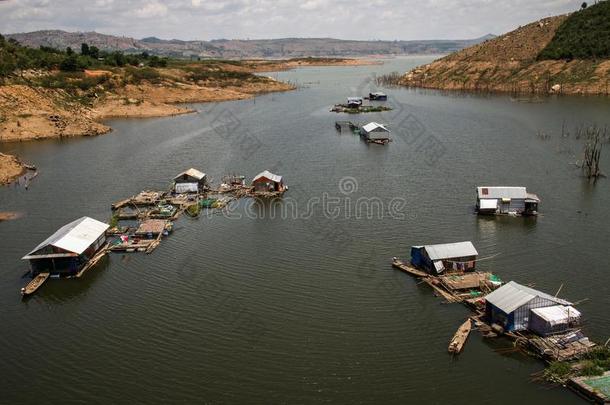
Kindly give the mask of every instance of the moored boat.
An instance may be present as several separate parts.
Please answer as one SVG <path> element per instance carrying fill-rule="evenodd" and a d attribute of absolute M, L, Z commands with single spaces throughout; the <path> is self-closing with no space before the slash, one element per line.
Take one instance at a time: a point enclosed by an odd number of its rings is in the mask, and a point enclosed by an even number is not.
<path fill-rule="evenodd" d="M 429 277 L 429 274 L 417 269 L 408 263 L 403 261 L 396 257 L 393 257 L 392 261 L 392 265 L 396 268 L 404 272 L 416 277 L 425 278 Z"/>
<path fill-rule="evenodd" d="M 27 296 L 32 294 L 37 291 L 40 287 L 49 277 L 51 273 L 46 272 L 40 273 L 29 282 L 26 286 L 21 289 L 22 296 Z"/>
<path fill-rule="evenodd" d="M 465 343 L 471 331 L 472 325 L 469 317 L 458 329 L 449 344 L 448 348 L 448 352 L 454 354 L 459 354 L 462 350 Z"/>

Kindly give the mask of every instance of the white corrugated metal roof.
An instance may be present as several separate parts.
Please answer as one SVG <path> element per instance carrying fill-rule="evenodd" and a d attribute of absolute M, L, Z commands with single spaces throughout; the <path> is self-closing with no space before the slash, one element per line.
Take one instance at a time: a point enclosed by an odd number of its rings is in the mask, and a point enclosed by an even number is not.
<path fill-rule="evenodd" d="M 519 284 L 513 281 L 511 281 L 494 291 L 485 297 L 486 301 L 508 314 L 535 298 L 540 297 L 562 305 L 572 305 L 569 301 L 563 300 L 552 296 L 548 294 Z"/>
<path fill-rule="evenodd" d="M 531 200 L 533 201 L 540 202 L 540 197 L 539 199 L 538 195 L 531 193 L 527 193 L 527 200 Z"/>
<path fill-rule="evenodd" d="M 24 258 L 47 246 L 54 246 L 61 249 L 78 254 L 82 253 L 102 235 L 109 227 L 109 225 L 88 217 L 83 217 L 62 227 L 53 234 L 29 253 Z"/>
<path fill-rule="evenodd" d="M 556 306 L 532 309 L 532 311 L 546 321 L 552 326 L 557 325 L 564 324 L 581 317 L 581 313 L 572 306 L 567 306 L 560 305 Z"/>
<path fill-rule="evenodd" d="M 282 182 L 282 176 L 278 175 L 272 173 L 267 170 L 266 170 L 254 177 L 253 182 L 254 182 L 263 177 L 273 181 L 274 182 L 278 183 Z"/>
<path fill-rule="evenodd" d="M 363 126 L 362 129 L 366 131 L 367 132 L 371 132 L 379 128 L 386 132 L 389 132 L 389 129 L 388 129 L 383 125 L 376 122 L 372 122 Z"/>
<path fill-rule="evenodd" d="M 480 202 L 480 209 L 497 209 L 497 205 L 498 201 L 497 199 L 481 199 Z"/>
<path fill-rule="evenodd" d="M 527 192 L 525 187 L 490 187 L 485 186 L 481 187 L 477 187 L 478 198 L 482 199 L 484 198 L 491 199 L 499 199 L 503 198 L 520 199 L 525 199 L 527 196 Z"/>
<path fill-rule="evenodd" d="M 195 178 L 199 180 L 203 179 L 206 175 L 206 174 L 200 171 L 193 168 L 191 168 L 181 173 L 174 178 L 174 180 L 177 180 L 184 175 L 187 175 L 191 177 Z"/>
<path fill-rule="evenodd" d="M 461 242 L 445 244 L 425 245 L 424 248 L 432 261 L 454 258 L 473 256 L 477 256 L 478 253 L 473 245 L 469 240 L 464 242 Z"/>

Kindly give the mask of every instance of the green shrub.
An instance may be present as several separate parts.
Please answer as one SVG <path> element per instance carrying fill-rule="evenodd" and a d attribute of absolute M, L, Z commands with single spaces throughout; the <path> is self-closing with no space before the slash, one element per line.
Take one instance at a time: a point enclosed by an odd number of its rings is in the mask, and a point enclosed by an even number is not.
<path fill-rule="evenodd" d="M 580 11 L 572 14 L 561 24 L 550 43 L 542 50 L 538 56 L 538 60 L 553 59 L 601 59 L 610 57 L 610 2 L 607 1 L 596 4 Z"/>
<path fill-rule="evenodd" d="M 556 381 L 563 380 L 569 376 L 572 370 L 570 363 L 556 361 L 551 363 L 544 371 L 544 375 L 547 380 Z"/>
<path fill-rule="evenodd" d="M 126 71 L 129 83 L 138 84 L 143 81 L 148 81 L 153 83 L 158 82 L 161 77 L 158 71 L 154 69 L 149 67 L 137 68 L 131 67 L 127 67 Z"/>
<path fill-rule="evenodd" d="M 594 362 L 596 361 L 587 360 L 582 363 L 582 367 L 580 370 L 579 375 L 584 377 L 587 376 L 595 376 L 604 374 L 605 370 L 601 367 Z"/>

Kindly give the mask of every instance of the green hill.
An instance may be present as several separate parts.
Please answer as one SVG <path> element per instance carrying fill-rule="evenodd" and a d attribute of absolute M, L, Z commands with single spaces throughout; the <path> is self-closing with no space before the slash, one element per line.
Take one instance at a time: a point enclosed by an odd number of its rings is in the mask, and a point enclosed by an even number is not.
<path fill-rule="evenodd" d="M 566 19 L 558 29 L 554 37 L 538 56 L 538 60 L 581 59 L 605 59 L 610 58 L 610 1 L 604 1 L 572 14 Z"/>

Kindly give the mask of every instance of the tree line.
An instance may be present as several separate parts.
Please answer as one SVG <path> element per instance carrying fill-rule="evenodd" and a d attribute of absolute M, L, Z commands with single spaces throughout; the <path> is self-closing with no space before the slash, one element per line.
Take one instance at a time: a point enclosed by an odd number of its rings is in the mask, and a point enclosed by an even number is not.
<path fill-rule="evenodd" d="M 147 54 L 146 51 L 138 54 L 128 54 L 118 51 L 103 51 L 94 46 L 83 43 L 79 53 L 69 47 L 62 51 L 54 48 L 43 46 L 32 48 L 24 46 L 14 39 L 0 35 L 0 78 L 4 79 L 18 71 L 30 69 L 57 69 L 67 72 L 75 72 L 90 68 L 105 68 L 131 66 L 166 67 L 169 59 Z"/>

